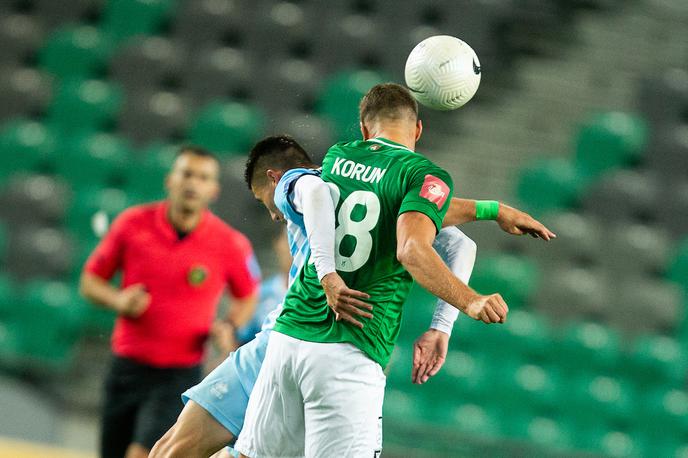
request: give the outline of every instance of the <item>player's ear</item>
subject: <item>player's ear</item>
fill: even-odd
[[[359,122],[359,123],[362,136],[364,140],[368,140],[370,137],[370,133],[368,129],[362,121]]]
[[[416,131],[415,138],[416,142],[419,140],[422,134],[423,128],[422,122],[419,118],[416,123]]]
[[[281,178],[282,174],[281,171],[274,170],[269,168],[266,172],[267,178],[268,176],[269,181],[275,185],[278,183]]]

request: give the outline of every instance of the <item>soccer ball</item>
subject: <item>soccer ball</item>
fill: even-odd
[[[452,110],[460,107],[467,103],[473,97],[477,90],[481,79],[481,72],[480,63],[474,50],[465,42],[455,37],[444,35],[430,37],[420,42],[411,52],[407,60],[405,68],[405,79],[408,87],[418,102],[430,108],[441,110]]]

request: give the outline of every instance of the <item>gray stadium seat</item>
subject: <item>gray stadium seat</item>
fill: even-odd
[[[186,43],[191,49],[210,46],[217,46],[223,43],[231,45],[235,45],[244,39],[246,33],[250,29],[254,19],[254,6],[251,2],[245,1],[215,0],[185,0],[179,7],[173,27],[173,33],[174,37]]]
[[[685,315],[685,311],[681,303],[682,299],[681,292],[677,285],[662,281],[652,280],[643,281],[638,279],[622,281],[618,277],[613,279],[617,282],[614,289],[615,293],[610,296],[609,306],[615,311],[610,317],[611,322],[633,334],[650,333],[670,333],[677,329]]]
[[[110,71],[113,78],[120,81],[128,90],[158,87],[176,75],[186,58],[183,44],[169,40],[162,37],[156,36],[135,38],[116,53],[110,62]]]
[[[560,265],[564,263],[586,266],[597,262],[604,235],[601,226],[596,218],[576,213],[559,213],[549,216],[542,217],[543,222],[558,236],[556,240],[550,243],[543,243],[539,241],[523,240],[523,248],[526,254],[536,257],[543,266]]]
[[[668,235],[663,230],[640,224],[628,224],[622,223],[606,230],[605,238],[607,242],[601,245],[600,258],[601,264],[609,269],[615,275],[626,277],[639,276],[649,276],[658,275],[666,265],[668,252],[670,243]]]
[[[226,47],[219,47],[204,50],[194,55],[191,63],[182,68],[183,86],[191,101],[198,107],[205,105],[209,101],[216,98],[236,98],[238,94],[248,94],[252,84],[252,70],[250,62],[244,52],[238,48]]]
[[[42,40],[44,31],[40,24],[29,15],[17,14],[11,14],[11,15],[0,17],[0,52],[0,64],[15,63],[22,63],[32,56],[34,50],[38,47]]]
[[[268,125],[272,127],[274,134],[281,134],[285,133],[294,137],[306,150],[317,164],[320,164],[327,150],[334,142],[334,138],[327,122],[321,118],[314,114],[290,110],[286,110],[278,113],[274,118],[268,120]]]
[[[658,172],[663,177],[677,178],[682,177],[688,177],[688,125],[684,124],[671,123],[663,126],[654,134],[647,156],[647,162],[649,166]],[[688,111],[688,102],[685,107]]]
[[[69,0],[68,7],[62,2],[51,0],[33,0],[33,14],[40,18],[42,23],[51,28],[66,23],[81,22],[90,16],[98,13],[106,0]]]
[[[267,59],[277,58],[282,59],[302,45],[310,44],[313,40],[316,25],[323,19],[315,16],[314,11],[307,6],[301,5],[297,2],[279,1],[269,1],[265,2],[258,2],[254,9],[255,22],[253,27],[247,29],[243,46],[254,58],[253,65],[263,65]]]
[[[655,129],[665,124],[674,124],[684,116],[688,101],[688,71],[677,68],[661,71],[660,77],[653,73],[642,81],[639,96],[639,107],[641,111],[647,118]]]
[[[310,110],[315,105],[315,101],[319,93],[322,77],[319,73],[317,67],[307,60],[291,58],[276,59],[264,66],[265,70],[256,74],[254,84],[261,89],[255,92],[255,97],[267,110]]]
[[[658,221],[676,237],[684,237],[688,232],[688,175],[679,180],[675,180],[664,182],[660,202],[656,208]]]
[[[54,178],[43,175],[33,175],[29,176],[18,176],[14,178],[4,187],[0,196],[0,217],[15,224],[54,224],[62,221],[71,199],[71,194],[67,184]]]
[[[13,232],[12,242],[7,257],[7,264],[10,272],[19,280],[25,280],[32,277],[58,278],[64,276],[70,271],[74,249],[73,242],[62,232],[56,229],[48,227],[34,227],[26,226]]]
[[[603,220],[612,221],[626,220],[630,221],[645,222],[653,219],[659,194],[659,184],[655,177],[650,173],[631,170],[620,170],[605,176],[587,190],[582,203],[584,209],[589,213]]]
[[[0,69],[0,121],[19,116],[28,116],[43,112],[51,96],[51,87],[49,78],[37,70],[26,67],[12,67]]]
[[[155,140],[162,140],[181,135],[188,119],[189,110],[187,101],[176,93],[164,91],[152,91],[130,95],[125,102],[124,107],[120,114],[118,123],[119,131],[137,145],[143,145]]]
[[[603,319],[609,315],[609,293],[606,281],[600,276],[598,271],[589,269],[575,268],[568,269],[561,268],[545,273],[541,287],[536,294],[534,305],[538,310],[549,314],[555,321],[562,322],[572,318],[595,320]]]

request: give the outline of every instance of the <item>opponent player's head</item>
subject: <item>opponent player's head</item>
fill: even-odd
[[[285,135],[269,136],[258,142],[250,151],[245,170],[245,179],[248,186],[258,200],[265,205],[274,221],[284,221],[284,217],[274,203],[274,194],[277,184],[285,172],[291,169],[300,167],[311,168],[316,167],[307,153],[292,137]]]
[[[391,83],[374,85],[362,99],[359,106],[361,132],[365,140],[381,136],[388,137],[393,136],[404,140],[402,144],[415,146],[416,141],[420,138],[422,131],[422,124],[418,117],[418,105],[409,90],[399,84]]]
[[[184,146],[179,151],[172,168],[165,180],[165,186],[170,204],[184,213],[193,213],[206,209],[210,203],[216,199],[220,191],[219,181],[220,165],[217,157],[205,149],[193,146]]]

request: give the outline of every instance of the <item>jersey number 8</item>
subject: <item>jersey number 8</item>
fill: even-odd
[[[337,214],[337,225],[335,235],[335,257],[336,269],[345,272],[353,272],[362,267],[369,259],[373,243],[371,232],[378,222],[380,214],[380,201],[376,194],[369,191],[358,190],[351,193],[342,203]],[[346,235],[356,238],[354,251],[348,256],[341,255],[341,244]],[[354,210],[357,205],[365,206],[365,216],[359,221],[353,221],[352,216]],[[335,206],[340,201],[340,191],[334,183],[328,183]]]

